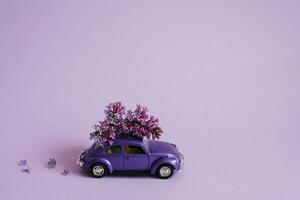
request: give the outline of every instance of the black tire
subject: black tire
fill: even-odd
[[[90,168],[90,170],[89,170],[91,175],[96,178],[100,178],[104,177],[107,173],[107,169],[106,166],[101,163],[97,163],[93,164]]]
[[[164,179],[168,179],[169,178],[173,175],[174,169],[171,165],[165,164],[164,165],[160,165],[158,168],[156,173],[158,178]]]

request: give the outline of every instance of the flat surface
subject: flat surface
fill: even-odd
[[[300,79],[300,39],[299,1],[100,1],[10,1],[0,0],[0,146],[1,154],[0,177],[0,199],[7,200],[58,199],[152,199],[259,200],[300,199],[300,139],[300,97],[299,93]],[[107,177],[100,180],[85,176],[75,164],[79,152],[91,144],[88,133],[92,131],[92,125],[104,117],[103,109],[106,104],[120,99],[130,109],[138,103],[149,107],[151,113],[159,117],[165,133],[161,139],[177,144],[186,158],[187,168],[169,180],[161,180],[145,176],[119,176]],[[31,174],[22,173],[16,163],[21,159],[27,159],[32,170]],[[57,168],[50,170],[45,165],[51,156],[57,160]],[[71,170],[68,176],[59,175],[64,168]]]

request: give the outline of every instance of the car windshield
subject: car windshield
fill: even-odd
[[[97,145],[96,141],[95,143],[93,143],[91,147],[90,148],[90,149],[100,151],[98,150],[103,150],[103,147],[102,147],[98,145]]]

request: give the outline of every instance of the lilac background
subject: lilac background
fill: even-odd
[[[0,199],[101,199],[106,197],[112,199],[202,199],[255,200],[300,199],[300,173],[299,166],[300,97],[299,93],[300,79],[299,37],[300,29],[300,1],[166,1],[22,1],[0,0],[0,132],[1,136]],[[87,177],[74,165],[79,151],[91,144],[88,137],[92,125],[103,118],[103,110],[106,103],[121,100],[130,109],[137,103],[148,106],[151,112],[159,117],[165,133],[161,140],[177,143],[186,157],[187,167],[185,171],[166,181],[145,177],[108,177],[100,180]],[[21,159],[27,159],[32,169],[32,174],[21,173],[16,163]],[[51,156],[58,160],[57,168],[49,171],[44,165]],[[59,174],[65,168],[71,169],[71,174],[66,177]]]

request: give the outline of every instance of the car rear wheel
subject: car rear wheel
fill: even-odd
[[[102,164],[101,163],[97,163],[91,166],[93,167],[90,168],[90,172],[93,177],[100,178],[106,175],[107,171],[106,167]]]
[[[160,165],[162,166],[158,167],[157,171],[157,175],[159,178],[166,179],[170,178],[173,174],[174,169],[173,168],[172,166],[168,165]]]

